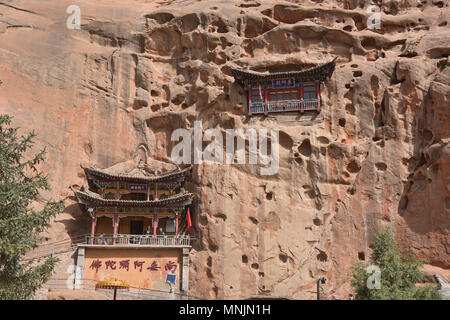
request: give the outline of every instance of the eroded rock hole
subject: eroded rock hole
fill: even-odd
[[[328,258],[326,253],[324,252],[320,252],[316,257],[318,261],[325,262],[326,262]]]
[[[256,225],[257,224],[259,223],[257,219],[253,217],[250,216],[249,219],[252,223]]]
[[[332,144],[328,146],[327,151],[328,154],[331,158],[336,159],[341,159],[344,157],[344,153],[343,149],[339,146],[335,144]]]
[[[349,25],[346,26],[342,29],[346,31],[348,32],[351,32],[353,30],[353,26]]]
[[[347,170],[352,173],[356,173],[360,171],[361,170],[361,166],[360,165],[356,160],[352,160],[347,166]]]
[[[305,139],[299,147],[298,149],[301,154],[307,157],[310,157],[312,152],[311,144],[309,139]]]
[[[387,167],[387,165],[386,164],[382,162],[379,162],[375,164],[377,169],[382,171],[386,171]]]
[[[247,264],[248,262],[248,257],[246,255],[242,255],[242,263],[243,263]]]
[[[366,260],[365,259],[365,253],[363,252],[358,252],[358,259],[362,261]]]
[[[354,108],[353,104],[349,104],[351,103],[347,104],[346,104],[345,108],[348,113],[352,115],[356,114],[355,113],[355,106]]]
[[[214,215],[214,216],[223,220],[224,221],[226,221],[227,217],[225,214],[222,213],[218,213]]]
[[[407,196],[406,195],[402,197],[399,202],[399,208],[402,210],[406,210],[406,209],[408,205],[409,200]]]
[[[445,202],[445,208],[446,210],[450,210],[450,198],[446,197]]]
[[[325,136],[321,136],[316,139],[322,144],[326,144],[325,145],[329,144],[330,140],[326,137]]]

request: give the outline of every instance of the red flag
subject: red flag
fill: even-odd
[[[187,216],[187,230],[189,231],[192,225],[190,214],[190,211],[188,207]]]
[[[260,84],[259,86],[259,91],[261,102],[265,101],[264,100],[262,95],[261,86]]]

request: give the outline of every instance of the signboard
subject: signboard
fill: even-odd
[[[273,89],[288,88],[296,87],[295,86],[295,79],[291,78],[292,79],[276,79],[272,80],[272,85]]]
[[[128,187],[129,190],[134,191],[143,191],[147,190],[147,185],[143,184],[145,185],[137,184],[130,184]]]
[[[175,285],[176,281],[176,275],[174,274],[167,274],[166,277],[166,283],[170,283]]]
[[[120,249],[107,248],[103,249],[99,248],[87,248],[85,252],[85,260],[83,272],[83,278],[89,279],[102,280],[109,278],[118,278],[128,283],[132,286],[150,289],[157,289],[162,287],[168,279],[176,281],[172,284],[179,285],[178,280],[181,274],[183,268],[182,251],[179,249],[168,249],[162,248],[154,249],[150,248],[144,249],[129,249],[124,247]],[[167,277],[171,275],[175,277]]]

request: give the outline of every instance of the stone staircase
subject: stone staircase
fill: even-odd
[[[29,252],[24,256],[23,261],[28,261],[36,259],[50,256],[54,256],[58,254],[63,253],[74,250],[79,243],[85,243],[86,235],[79,235],[69,239],[65,239],[57,241],[45,243],[40,245],[36,248]]]

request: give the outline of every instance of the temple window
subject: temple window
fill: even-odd
[[[258,89],[253,89],[252,92],[252,101],[255,102],[262,102],[260,92]]]
[[[144,193],[131,193],[131,199],[129,200],[134,200],[143,201],[147,200],[147,195]]]
[[[304,94],[303,95],[303,99],[306,100],[310,100],[317,99],[316,88],[314,84],[304,84],[303,89]]]
[[[107,192],[109,193],[105,193],[104,198],[107,199],[115,199],[116,195],[115,193]]]

